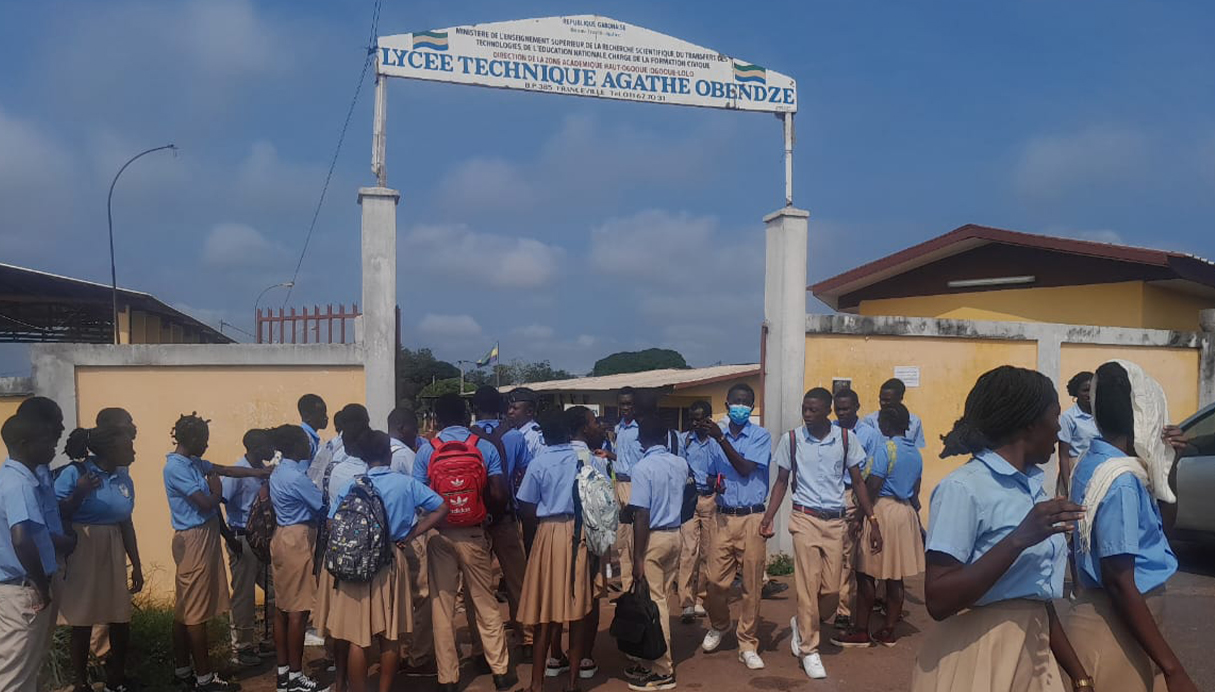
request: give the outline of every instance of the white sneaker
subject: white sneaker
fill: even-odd
[[[801,643],[800,634],[797,623],[797,619],[795,615],[790,621],[791,631],[791,650],[794,657],[800,657],[800,647]]]
[[[306,632],[304,645],[310,647],[319,647],[324,646],[325,640],[323,637],[319,636],[314,628],[309,628]]]
[[[703,605],[698,602],[694,607],[694,612],[695,616],[700,617],[707,617],[707,612]]]
[[[723,632],[710,628],[703,639],[701,647],[704,652],[713,652],[719,647],[722,641],[724,634]]]
[[[827,678],[827,673],[823,665],[819,654],[815,652],[804,657],[802,661],[805,673],[812,679],[823,679]]]
[[[739,660],[747,666],[751,670],[761,670],[765,668],[764,660],[754,651],[744,651],[739,653]]]

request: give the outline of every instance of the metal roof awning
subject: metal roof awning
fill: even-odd
[[[540,382],[521,385],[538,392],[558,392],[615,391],[627,386],[639,389],[662,388],[683,389],[751,376],[759,376],[760,368],[759,364],[742,364],[683,369],[666,369],[602,376]]]

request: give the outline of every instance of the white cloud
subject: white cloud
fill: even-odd
[[[1030,139],[1023,147],[1014,171],[1014,182],[1019,192],[1029,197],[1041,199],[1060,198],[1077,189],[1098,188],[1127,182],[1147,173],[1150,145],[1148,135],[1130,128],[1110,125],[1097,125],[1068,134],[1042,135]]]
[[[221,223],[212,228],[205,241],[202,255],[203,263],[216,268],[231,268],[257,266],[263,266],[276,252],[276,248],[262,233],[248,225],[237,223]]]
[[[427,313],[420,322],[418,328],[421,333],[429,336],[441,338],[468,338],[478,336],[482,333],[482,329],[475,319],[467,314],[453,315],[446,315]]]
[[[532,324],[514,329],[513,333],[525,339],[532,340],[547,340],[552,339],[555,333],[553,328],[546,325]]]
[[[425,258],[419,269],[439,277],[452,278],[492,287],[530,289],[545,286],[553,280],[566,259],[566,252],[563,248],[533,239],[474,232],[462,225],[421,225],[413,228],[401,238],[400,258],[407,266],[418,267],[415,257]]]

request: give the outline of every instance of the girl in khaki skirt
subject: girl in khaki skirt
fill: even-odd
[[[65,453],[75,461],[63,469],[55,484],[62,519],[70,524],[77,537],[77,548],[66,558],[66,566],[59,576],[59,622],[71,627],[71,662],[76,675],[76,691],[91,690],[88,677],[88,662],[92,632],[94,626],[107,627],[111,650],[106,659],[106,691],[125,692],[129,687],[124,675],[131,615],[131,595],[142,590],[144,580],[131,516],[135,499],[134,487],[127,468],[134,460],[133,439],[126,429],[112,425],[73,431],[66,442]],[[128,586],[127,558],[131,561],[131,578]]]
[[[1070,486],[1072,500],[1088,509],[1073,541],[1078,588],[1065,623],[1082,663],[1093,677],[1096,690],[1189,692],[1198,690],[1162,634],[1165,585],[1179,565],[1165,535],[1159,502],[1176,502],[1167,480],[1175,455],[1160,438],[1169,415],[1162,387],[1133,362],[1111,361],[1098,368],[1092,384],[1093,411],[1100,434],[1076,466]]]
[[[318,525],[322,508],[322,493],[307,476],[310,450],[308,436],[302,428],[294,425],[283,425],[271,431],[273,441],[282,458],[271,474],[269,482],[269,495],[275,512],[277,525],[270,543],[272,571],[275,588],[275,612],[274,635],[277,659],[277,689],[283,692],[317,692],[325,688],[302,672],[302,662],[305,636],[309,615],[314,606],[317,585],[313,569],[313,559]]]
[[[866,647],[875,643],[890,647],[896,643],[895,628],[901,616],[904,599],[904,579],[924,572],[924,549],[918,516],[922,458],[915,441],[905,437],[909,424],[909,412],[900,402],[881,408],[879,424],[885,442],[878,445],[871,459],[866,485],[870,496],[876,498],[874,514],[883,538],[882,550],[875,554],[869,551],[858,551],[856,558],[857,595],[855,629],[832,638],[832,642],[843,647]],[[886,612],[884,625],[871,635],[868,626],[876,593],[876,579],[885,581]],[[860,545],[870,545],[871,527],[865,521]]]
[[[266,478],[270,469],[253,469],[215,465],[202,459],[209,443],[209,423],[195,414],[179,416],[172,433],[177,449],[167,457],[163,475],[173,529],[172,552],[176,566],[174,627],[173,636],[176,680],[184,686],[189,686],[193,675],[193,689],[199,692],[226,692],[239,687],[216,676],[210,669],[206,625],[209,620],[228,610],[229,602],[221,543],[221,521],[218,510],[223,497],[219,476]]]
[[[529,465],[517,494],[525,524],[534,528],[534,538],[525,576],[519,611],[521,623],[535,627],[534,651],[530,692],[542,692],[546,668],[546,657],[555,636],[559,638],[562,625],[569,625],[570,660],[582,661],[587,640],[583,630],[592,607],[593,591],[588,552],[583,538],[575,535],[575,518],[574,487],[579,457],[570,443],[571,427],[567,413],[554,411],[543,416],[540,423],[546,445]],[[578,690],[579,666],[570,666],[565,690]]]
[[[1039,372],[1003,365],[981,376],[966,399],[963,415],[944,439],[943,458],[967,453],[972,459],[946,477],[934,490],[930,504],[925,591],[926,608],[939,625],[926,635],[913,670],[912,692],[1063,692],[1060,663],[1074,682],[1088,679],[1055,614],[1052,601],[1061,598],[1067,551],[1063,535],[1084,514],[1081,507],[1063,499],[1048,500],[1041,465],[1050,459],[1059,428],[1059,402],[1053,383]]]
[[[366,476],[347,483],[339,492],[330,513],[331,520],[356,483],[368,482],[383,504],[394,555],[392,561],[384,565],[370,582],[334,581],[326,570],[322,570],[322,589],[318,609],[324,632],[335,640],[337,675],[335,687],[338,691],[364,692],[367,680],[369,650],[375,643],[379,649],[380,677],[378,689],[382,692],[391,690],[400,659],[400,643],[413,629],[413,615],[407,554],[412,539],[431,530],[447,514],[448,508],[439,495],[411,476],[391,470],[391,442],[387,434],[379,431],[366,431],[357,439],[353,452],[369,464]]]

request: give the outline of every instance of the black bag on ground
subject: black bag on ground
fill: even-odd
[[[649,596],[649,586],[642,580],[635,583],[630,591],[620,596],[616,603],[615,615],[609,632],[617,641],[618,648],[627,655],[644,660],[655,660],[665,654],[667,649],[658,607]]]

